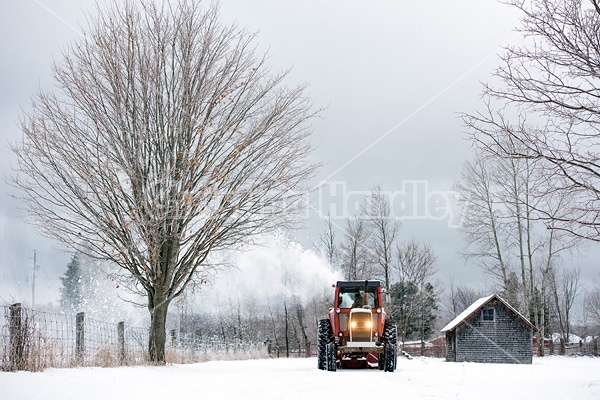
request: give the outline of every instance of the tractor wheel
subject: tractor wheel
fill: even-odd
[[[397,361],[397,330],[396,326],[392,324],[391,320],[386,320],[384,326],[384,331],[382,336],[382,340],[384,344],[384,351],[382,355],[381,355],[384,362],[380,363],[380,368],[387,372],[392,372],[396,369]]]
[[[319,320],[318,327],[317,345],[318,349],[317,350],[318,368],[322,370],[327,370],[327,361],[326,348],[327,344],[331,342],[333,337],[330,321],[327,319]]]
[[[383,356],[384,364],[384,368],[383,368],[385,372],[392,372],[396,369],[397,357],[397,348],[396,344],[386,343],[384,346],[384,352]]]
[[[389,343],[395,345],[397,344],[397,330],[396,326],[391,323],[391,321],[387,320],[385,322],[383,334],[382,339],[385,343]]]
[[[326,345],[326,366],[328,371],[336,371],[337,367],[337,350],[335,342],[332,341]]]

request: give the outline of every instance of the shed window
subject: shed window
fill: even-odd
[[[483,309],[482,312],[482,317],[483,321],[493,321],[494,319],[494,310],[493,308],[489,308],[487,309]]]

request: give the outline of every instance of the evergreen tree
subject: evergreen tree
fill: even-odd
[[[74,312],[79,311],[82,306],[84,301],[83,290],[83,274],[81,260],[79,254],[74,254],[71,260],[67,265],[67,269],[64,276],[60,278],[62,283],[60,304],[62,309],[65,311],[70,311]]]
[[[418,327],[419,329],[418,334],[420,340],[424,341],[430,338],[434,332],[434,326],[436,318],[437,317],[435,311],[438,311],[437,301],[437,297],[434,291],[434,288],[432,284],[427,282],[419,295],[420,303],[420,311],[418,314]]]
[[[416,312],[418,309],[418,303],[417,299],[418,293],[418,287],[410,281],[404,282],[400,281],[391,286],[390,293],[391,305],[390,303],[391,313],[391,318],[397,326],[398,333],[401,341],[412,338],[414,333],[418,331],[418,322],[416,318]]]
[[[434,326],[436,318],[437,298],[432,283],[426,283],[421,289],[411,281],[394,283],[390,291],[391,305],[390,303],[392,321],[397,325],[398,332],[402,341],[411,340],[426,340],[430,338],[434,332]]]

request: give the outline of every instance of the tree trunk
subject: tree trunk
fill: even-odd
[[[515,210],[517,236],[519,255],[519,261],[521,272],[521,287],[523,298],[523,303],[521,309],[524,315],[529,315],[530,309],[530,304],[526,274],[525,259],[525,253],[524,248],[525,244],[523,230],[524,232],[523,221],[523,217],[521,214],[521,201],[519,197],[520,193],[518,179],[521,172],[515,162],[515,160],[511,160],[512,185],[512,193]],[[525,193],[530,189],[526,186]]]
[[[303,322],[304,316],[303,317],[304,312],[301,305],[297,304],[296,307],[298,321],[303,340],[304,340],[305,352],[305,357],[310,357],[311,355],[310,342]]]
[[[540,341],[540,348],[539,353],[540,357],[545,355],[545,351],[544,342],[546,334],[545,329],[545,308],[546,304],[545,299],[544,299],[541,306],[540,313],[540,326],[539,330],[540,334],[539,333]],[[543,291],[544,296],[545,295],[545,291]]]
[[[169,303],[163,296],[157,296],[149,293],[148,298],[148,305],[151,316],[149,338],[149,345],[148,349],[149,353],[149,362],[161,365],[165,364],[166,325],[166,320]]]
[[[287,301],[284,301],[284,305],[285,323],[285,337],[286,353],[286,357],[289,358],[289,323],[288,318]]]
[[[276,348],[277,350],[277,357],[279,357],[279,345],[277,333],[277,327],[275,321],[275,320],[271,306],[270,302],[268,299],[268,304],[271,321],[272,331]]]

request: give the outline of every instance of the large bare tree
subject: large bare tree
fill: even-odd
[[[465,162],[461,176],[461,180],[453,187],[459,192],[469,211],[461,228],[467,244],[461,254],[468,260],[475,260],[488,273],[500,280],[503,291],[507,291],[510,269],[509,262],[509,245],[506,233],[506,218],[502,218],[503,212],[500,206],[495,181],[495,169],[491,161],[483,158],[477,158],[473,161]]]
[[[503,158],[496,155],[488,155],[465,163],[461,181],[454,186],[468,204],[469,212],[461,229],[467,242],[462,254],[468,259],[474,259],[490,274],[499,280],[503,296],[524,314],[531,318],[538,329],[539,344],[544,333],[544,321],[547,317],[546,310],[553,301],[548,301],[551,290],[550,271],[561,267],[564,256],[576,251],[580,240],[560,230],[553,229],[556,220],[563,216],[565,207],[571,200],[565,193],[541,189],[546,187],[545,171],[538,162],[526,159]],[[554,219],[547,220],[536,210],[542,210]]]
[[[483,150],[502,157],[535,159],[541,162],[552,192],[567,192],[573,199],[568,205],[568,213],[564,213],[558,218],[549,214],[542,208],[537,210],[542,217],[554,220],[553,227],[583,238],[600,241],[600,72],[600,3],[596,0],[506,0],[505,2],[520,11],[522,16],[520,30],[525,38],[521,44],[508,46],[494,75],[495,81],[484,87],[485,108],[478,113],[465,114],[464,119],[472,138]]]
[[[19,161],[12,179],[36,224],[43,233],[96,258],[112,262],[128,275],[136,288],[146,295],[151,321],[149,352],[151,361],[164,363],[166,315],[170,302],[206,272],[209,255],[266,230],[290,223],[304,193],[302,184],[315,173],[316,166],[308,160],[310,128],[308,122],[316,114],[302,84],[291,89],[282,84],[287,72],[274,73],[266,66],[266,55],[257,51],[254,33],[218,21],[218,6],[202,7],[199,3],[184,0],[162,3],[125,1],[98,8],[98,16],[92,18],[84,37],[67,48],[61,61],[54,64],[55,92],[40,91],[33,96],[31,110],[22,119],[23,140],[12,147]]]
[[[395,219],[393,215],[389,198],[384,191],[381,184],[377,184],[372,189],[365,201],[363,208],[363,214],[371,228],[371,240],[373,257],[377,267],[377,275],[383,280],[385,289],[389,293],[391,284],[393,268],[393,248],[396,240],[396,236],[400,226],[399,220]]]

